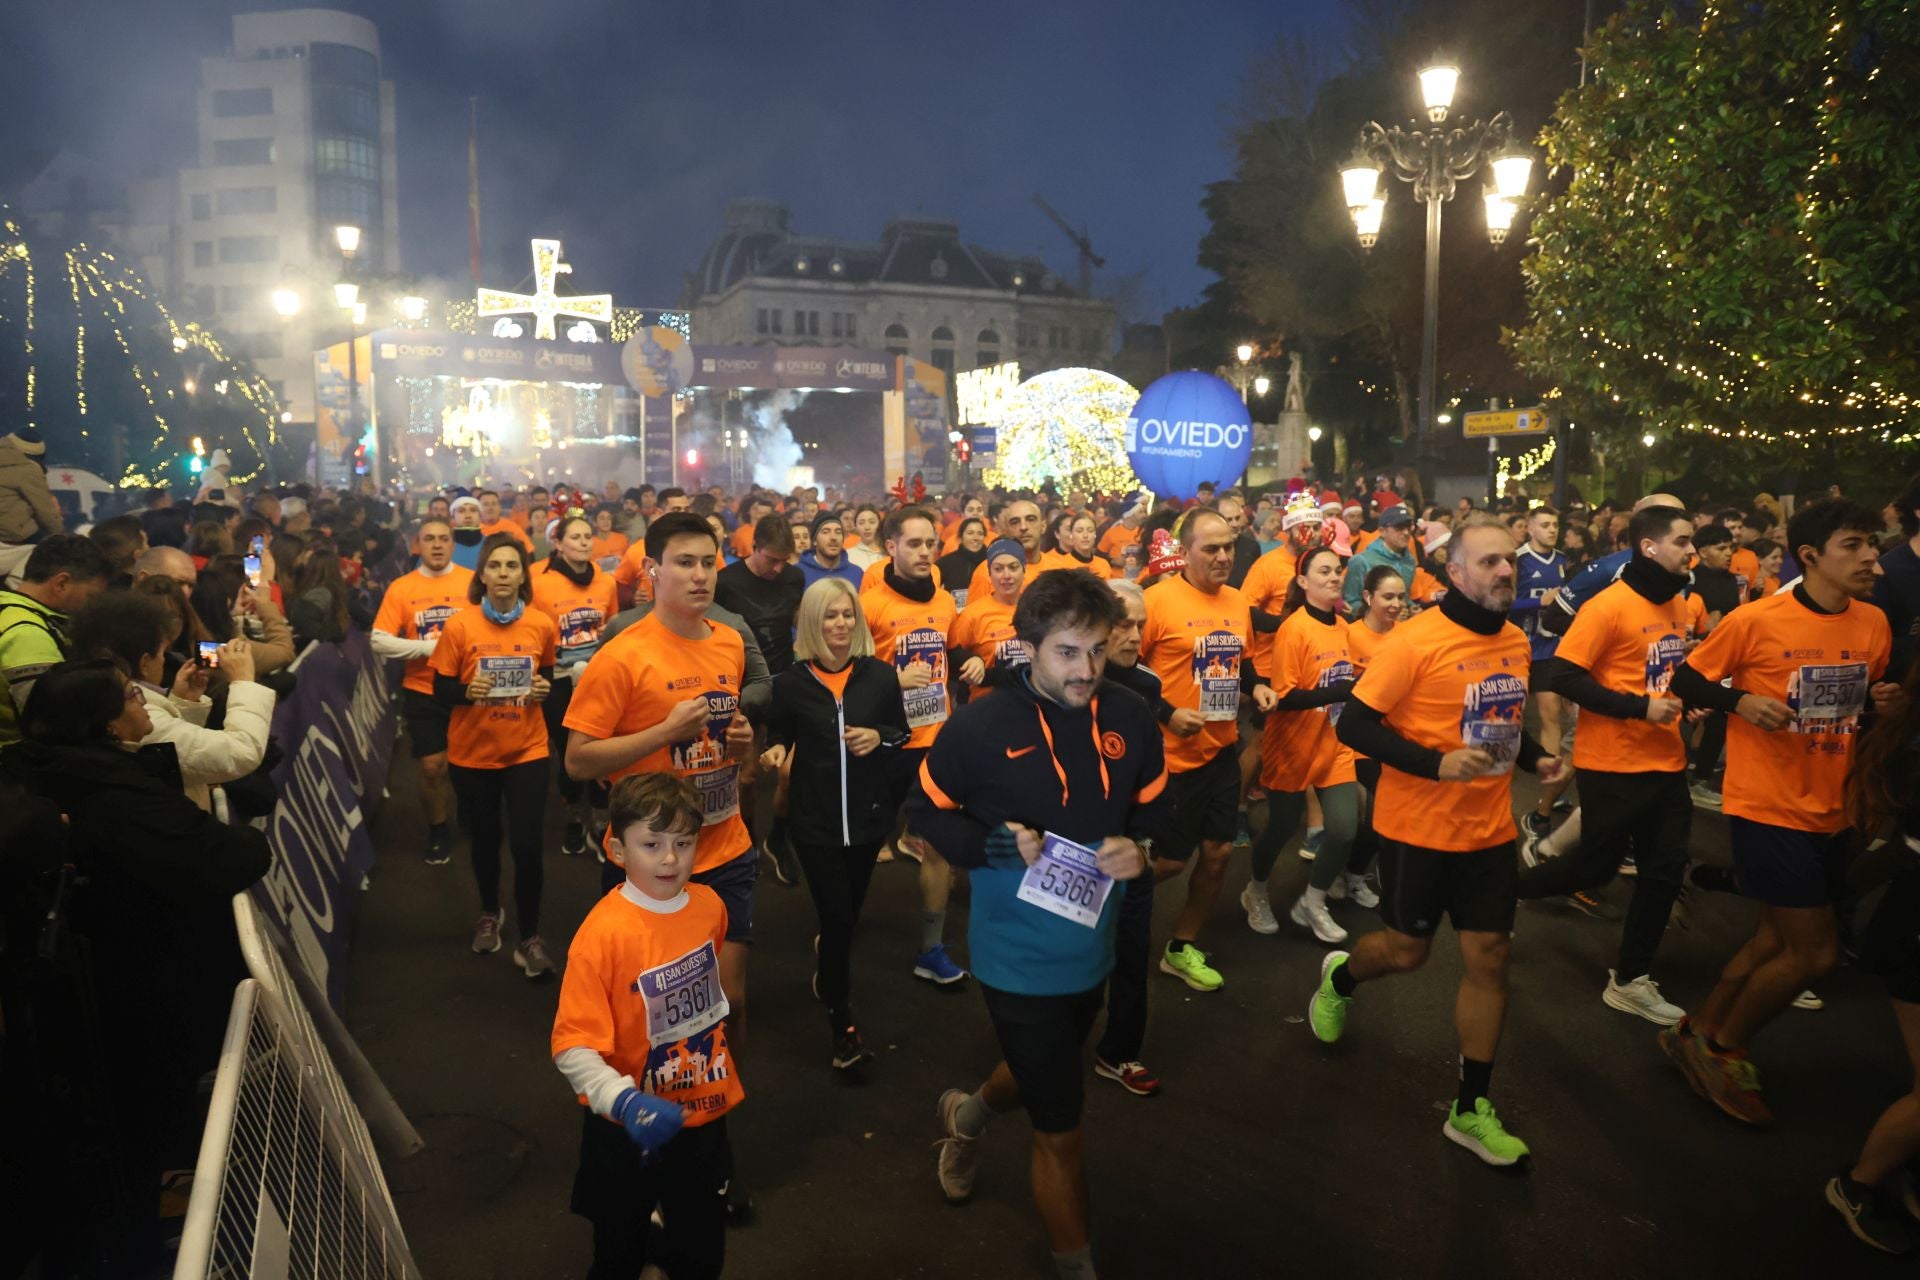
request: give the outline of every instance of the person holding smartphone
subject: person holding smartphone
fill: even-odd
[[[504,915],[499,894],[503,833],[512,848],[519,943],[512,957],[530,980],[551,976],[555,967],[537,926],[543,884],[542,845],[549,749],[547,727],[539,706],[549,694],[559,640],[558,628],[547,614],[529,608],[532,590],[525,544],[508,532],[488,537],[467,594],[471,606],[448,619],[430,661],[436,701],[449,708],[448,763],[462,821],[468,826],[474,871],[482,909],[472,937],[472,950],[483,955],[498,951]],[[503,804],[507,819],[504,834],[501,818]]]

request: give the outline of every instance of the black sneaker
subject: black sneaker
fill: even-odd
[[[585,853],[587,848],[586,830],[582,822],[574,818],[570,818],[566,821],[560,850],[567,856],[578,856]]]
[[[833,1054],[832,1065],[836,1070],[849,1071],[868,1060],[870,1056],[866,1050],[857,1028],[851,1025],[836,1027],[833,1033]]]
[[[443,865],[450,861],[449,843],[444,836],[431,836],[423,857],[424,864],[432,866]]]
[[[1551,833],[1551,818],[1540,815],[1537,811],[1528,811],[1523,816],[1523,822],[1526,833],[1537,839],[1543,839]]]
[[[1862,1188],[1857,1198],[1847,1190],[1847,1180],[1844,1173],[1830,1179],[1826,1187],[1826,1200],[1845,1218],[1852,1233],[1866,1244],[1889,1254],[1902,1255],[1913,1251],[1914,1241],[1912,1229],[1889,1211],[1890,1207],[1876,1188]]]
[[[725,1216],[729,1226],[744,1226],[750,1222],[753,1211],[753,1200],[737,1175],[729,1179],[718,1191],[725,1201]]]
[[[800,870],[797,857],[789,843],[784,841],[777,842],[769,838],[764,846],[776,879],[785,887],[794,887],[800,883]]]
[[[1604,921],[1615,921],[1621,918],[1618,910],[1585,891],[1580,891],[1566,897],[1562,901],[1572,909],[1591,918]]]

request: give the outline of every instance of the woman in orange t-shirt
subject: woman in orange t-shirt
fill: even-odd
[[[1112,578],[1115,572],[1110,561],[1096,553],[1097,541],[1097,527],[1091,516],[1077,515],[1065,520],[1058,526],[1060,538],[1057,549],[1042,556],[1041,569],[1084,569],[1104,580]]]
[[[554,553],[532,573],[532,607],[551,619],[560,633],[553,690],[542,706],[550,743],[565,743],[563,724],[578,672],[600,647],[604,628],[618,610],[614,579],[598,567],[592,557],[594,542],[593,528],[585,518],[577,515],[560,520],[553,532]],[[563,750],[555,751],[559,790],[568,810],[561,846],[564,854],[577,855],[586,852],[589,817],[587,787],[565,770]],[[595,785],[597,807],[606,807],[606,787]]]
[[[541,858],[549,749],[547,728],[538,705],[548,696],[560,634],[547,614],[529,608],[532,593],[526,549],[511,533],[492,534],[481,547],[480,566],[469,587],[470,607],[448,619],[431,660],[435,699],[449,708],[448,745],[449,771],[470,838],[473,866],[482,909],[471,943],[476,954],[498,951],[503,914],[499,894],[502,802],[508,815],[504,834],[511,846],[515,865],[514,886],[520,941],[512,957],[531,980],[551,976],[555,967],[537,928],[543,877]]]
[[[1363,674],[1406,611],[1408,585],[1402,575],[1390,565],[1376,565],[1368,570],[1361,592],[1362,614],[1349,625],[1348,642],[1357,677]],[[1356,780],[1361,787],[1359,823],[1348,857],[1348,876],[1366,877],[1380,846],[1373,828],[1373,801],[1379,785],[1381,766],[1378,760],[1355,753]],[[1365,894],[1354,893],[1355,901],[1364,906],[1378,897],[1370,888]]]
[[[1326,907],[1328,894],[1338,883],[1363,906],[1372,895],[1361,876],[1347,877],[1347,855],[1357,831],[1360,804],[1354,753],[1336,737],[1335,726],[1357,674],[1349,648],[1347,623],[1338,615],[1344,566],[1332,546],[1322,546],[1303,553],[1287,592],[1268,662],[1267,681],[1280,701],[1266,719],[1262,737],[1260,782],[1268,791],[1269,821],[1252,849],[1252,878],[1241,899],[1252,928],[1265,934],[1277,931],[1265,885],[1283,845],[1291,838],[1306,808],[1306,793],[1310,787],[1318,796],[1325,821],[1307,889],[1292,907],[1289,918],[1327,944],[1338,944],[1348,936]]]
[[[602,570],[611,574],[625,555],[630,545],[630,540],[626,533],[618,531],[615,523],[618,509],[610,505],[603,505],[596,509],[593,519],[592,557]]]

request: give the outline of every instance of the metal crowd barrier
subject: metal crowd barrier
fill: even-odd
[[[326,1082],[327,1071],[311,1057],[311,1047],[283,1004],[251,977],[239,983],[223,1047],[174,1272],[174,1280],[236,1280],[245,1277],[419,1280],[420,1273],[410,1254],[380,1172],[363,1158],[364,1131]]]

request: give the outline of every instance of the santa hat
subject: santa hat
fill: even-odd
[[[1424,533],[1423,542],[1425,554],[1430,557],[1449,542],[1452,535],[1449,527],[1435,521],[1427,524]]]
[[[1329,535],[1326,544],[1332,547],[1343,560],[1351,558],[1353,553],[1351,547],[1351,529],[1344,520],[1336,518],[1325,522]]]
[[[1147,571],[1150,576],[1181,572],[1185,564],[1183,550],[1167,529],[1154,530],[1150,543]]]

